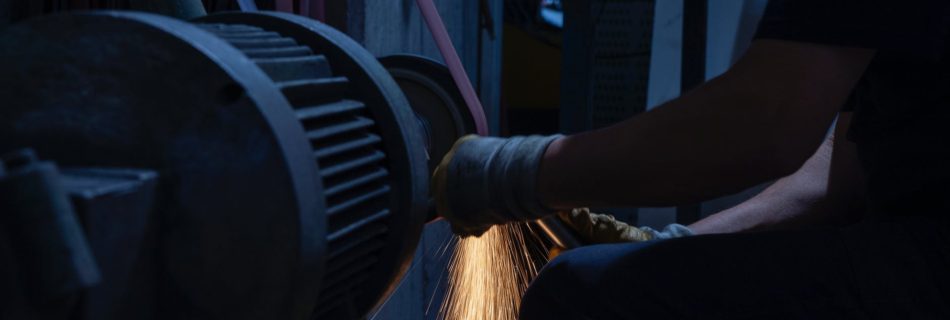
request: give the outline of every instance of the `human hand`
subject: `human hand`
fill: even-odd
[[[656,239],[666,239],[691,235],[693,234],[687,227],[677,224],[672,224],[660,231],[647,227],[635,227],[621,221],[616,220],[612,215],[592,213],[586,208],[580,208],[567,212],[561,212],[557,215],[565,224],[572,228],[583,241],[590,244],[599,244],[648,241]]]
[[[453,232],[461,236],[479,236],[492,226],[513,221],[533,220],[554,213],[539,203],[536,194],[538,169],[542,157],[548,145],[560,136],[535,136],[506,138],[482,137],[471,135],[460,138],[434,171],[431,182],[437,213],[450,222]]]

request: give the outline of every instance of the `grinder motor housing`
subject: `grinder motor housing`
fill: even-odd
[[[412,76],[394,78],[376,58],[343,34],[319,22],[283,13],[228,13],[205,16],[191,22],[142,13],[108,11],[44,16],[7,28],[0,36],[0,96],[7,104],[0,111],[0,152],[29,148],[36,152],[32,157],[56,163],[51,180],[63,188],[49,188],[50,197],[68,197],[72,202],[50,217],[75,216],[72,229],[67,219],[45,226],[54,236],[68,230],[83,230],[80,238],[52,236],[67,249],[45,260],[29,259],[31,252],[16,249],[23,239],[15,237],[18,219],[2,219],[0,254],[12,262],[0,274],[6,299],[0,299],[5,317],[112,319],[220,318],[237,319],[352,319],[366,317],[394,287],[410,263],[429,210],[428,190],[429,164],[457,138],[474,130],[470,115],[459,112],[459,94],[451,83],[421,80],[403,58],[390,59],[390,68]],[[88,276],[56,282],[38,295],[19,290],[44,274],[25,272],[36,265],[61,260],[83,272],[58,272],[64,278]],[[27,202],[0,194],[0,209],[10,212]],[[433,65],[426,61],[419,73],[432,72]],[[449,111],[441,112],[431,104],[441,101]],[[428,95],[413,94],[407,101],[405,88]],[[410,106],[409,101],[425,101],[425,106]]]

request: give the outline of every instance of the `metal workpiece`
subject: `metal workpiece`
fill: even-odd
[[[30,145],[41,155],[73,170],[67,172],[73,202],[77,205],[97,257],[110,272],[106,288],[89,289],[87,305],[103,310],[122,301],[115,288],[132,288],[126,300],[157,312],[145,316],[155,318],[300,319],[354,319],[366,316],[396,285],[411,261],[426,216],[429,172],[421,127],[400,87],[376,58],[345,35],[317,21],[293,15],[273,13],[231,13],[204,17],[192,23],[152,14],[121,12],[89,12],[41,17],[3,30],[0,42],[0,96],[11,107],[0,109],[0,151]],[[84,317],[103,319],[102,313],[87,311]]]
[[[584,245],[576,236],[574,232],[567,227],[555,216],[550,216],[534,221],[533,223],[538,226],[553,244],[565,249],[572,249],[580,247]]]

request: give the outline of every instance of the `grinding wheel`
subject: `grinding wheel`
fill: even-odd
[[[476,133],[474,118],[470,112],[447,67],[439,62],[425,57],[414,55],[392,55],[379,59],[397,82],[409,101],[420,122],[426,137],[430,171],[435,169],[443,157],[451,148],[457,139],[465,135]]]
[[[0,96],[8,105],[0,110],[0,151],[23,147],[35,148],[40,156],[65,166],[146,168],[157,171],[161,178],[155,229],[159,242],[159,318],[297,319],[365,317],[396,284],[410,263],[425,217],[428,175],[420,127],[399,87],[375,58],[343,34],[316,21],[292,15],[273,13],[231,13],[200,18],[197,25],[150,14],[108,12],[47,16],[5,29],[0,39]]]

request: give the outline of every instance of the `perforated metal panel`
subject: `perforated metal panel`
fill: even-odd
[[[592,0],[588,1],[563,1],[565,18],[561,92],[560,131],[567,133],[575,133],[608,126],[646,110],[653,31],[655,0]],[[598,210],[609,212],[622,220],[634,222],[638,210],[634,208],[598,208]]]
[[[653,18],[653,3],[644,1],[628,2],[612,2],[602,4],[602,12],[595,16],[593,56],[593,81],[591,125],[595,128],[609,125],[645,110],[651,46]]]
[[[605,0],[601,1],[565,1],[565,43],[564,78],[562,82],[562,131],[575,132],[606,126],[622,120],[645,110],[653,29],[654,1],[638,0]]]

